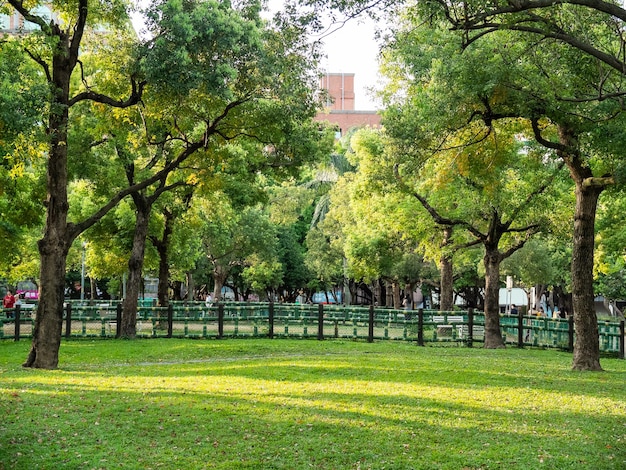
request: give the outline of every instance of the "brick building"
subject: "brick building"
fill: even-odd
[[[36,24],[26,21],[20,14],[13,10],[10,14],[0,14],[0,32],[4,32],[14,34],[32,31],[40,28]],[[32,14],[43,17],[48,20],[53,19],[58,20],[57,15],[52,12],[50,4],[45,4],[36,7],[31,10]]]
[[[375,127],[380,127],[380,116],[376,111],[360,110],[355,110],[355,101],[354,84],[355,74],[351,73],[328,73],[322,77],[321,84],[321,88],[328,92],[329,98],[326,109],[314,118],[318,121],[326,121],[338,125],[338,136],[344,135],[351,127],[362,127],[366,126]]]

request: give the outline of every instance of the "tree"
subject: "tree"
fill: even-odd
[[[51,19],[36,15],[19,0],[7,0],[26,20],[38,25],[39,33],[21,39],[21,44],[43,73],[50,93],[46,109],[42,116],[48,127],[46,225],[39,245],[41,290],[33,341],[25,366],[51,369],[57,367],[63,309],[63,284],[68,252],[73,241],[101,218],[126,196],[166,180],[166,176],[197,151],[247,132],[257,124],[264,133],[255,135],[257,140],[278,149],[263,164],[294,166],[308,153],[299,150],[311,140],[301,139],[306,133],[313,134],[313,125],[306,131],[298,126],[303,116],[313,116],[315,109],[313,95],[315,54],[311,55],[300,27],[292,28],[285,21],[279,29],[263,28],[256,1],[236,8],[212,2],[157,2],[149,12],[149,26],[155,34],[143,47],[135,49],[136,55],[131,54],[132,35],[124,5],[120,3],[78,1],[54,3],[57,15]],[[106,109],[129,109],[141,100],[148,80],[152,93],[161,101],[160,112],[171,118],[168,123],[177,131],[170,134],[176,149],[157,171],[112,194],[96,211],[79,221],[68,220],[68,195],[69,171],[77,151],[68,137],[76,122],[77,115],[69,112],[89,103],[91,112],[106,113]],[[78,56],[88,49],[87,34],[89,26],[106,24],[106,31],[99,32],[95,59],[106,55],[113,67],[107,74]],[[98,139],[110,150],[114,151],[118,130],[111,128]],[[157,129],[148,124],[149,137],[163,135]],[[280,80],[276,80],[278,70],[290,70]],[[226,124],[226,115],[234,119]],[[272,123],[264,128],[260,123]]]
[[[100,218],[100,214],[78,223],[68,222],[68,132],[70,128],[70,109],[80,102],[88,100],[100,103],[104,106],[121,108],[135,105],[140,100],[144,84],[134,76],[129,77],[126,97],[113,97],[101,94],[90,88],[77,91],[72,82],[73,74],[79,63],[79,55],[84,36],[89,26],[104,22],[123,35],[125,29],[119,28],[127,19],[121,6],[80,0],[76,2],[58,2],[54,5],[64,22],[37,15],[19,0],[7,0],[8,5],[12,7],[28,21],[38,26],[40,32],[34,37],[42,39],[37,41],[27,37],[21,40],[21,44],[28,55],[40,68],[49,88],[47,107],[41,114],[41,119],[46,122],[48,134],[46,220],[43,236],[39,242],[39,251],[41,259],[40,282],[40,295],[31,349],[24,366],[50,369],[57,368],[63,312],[63,292],[67,254],[72,243],[78,235],[92,225]]]
[[[455,29],[463,32],[463,46],[467,47],[486,35],[504,30],[515,31],[535,36],[544,40],[561,42],[607,65],[621,74],[626,74],[626,62],[622,53],[624,42],[622,32],[626,16],[626,9],[612,2],[585,0],[581,1],[573,0],[558,1],[554,0],[525,0],[521,2],[496,1],[487,3],[481,2],[448,2],[441,0],[430,0],[422,3],[422,8],[428,13],[443,14]]]
[[[531,163],[518,156],[518,146],[506,142],[506,138],[494,130],[492,139],[482,142],[480,150],[467,147],[464,152],[458,151],[447,153],[454,158],[448,161],[442,152],[437,155],[437,163],[431,172],[420,172],[420,179],[423,184],[417,184],[413,194],[418,199],[438,225],[454,230],[463,229],[474,240],[465,244],[469,247],[478,243],[484,248],[483,264],[485,269],[485,348],[505,347],[500,331],[499,310],[500,263],[525,245],[527,241],[544,227],[542,214],[544,210],[541,198],[553,181],[554,175],[541,170],[546,169],[540,160],[531,158]],[[428,180],[433,177],[439,180],[434,184],[428,184]],[[405,178],[399,175],[401,185],[406,187]],[[499,144],[490,148],[495,139]],[[483,168],[489,168],[488,174],[483,173]],[[470,165],[467,157],[474,159]],[[444,175],[449,170],[453,175]]]
[[[231,275],[234,269],[248,265],[247,259],[255,255],[262,255],[275,252],[276,237],[275,228],[269,221],[265,213],[256,207],[232,205],[227,195],[220,193],[215,193],[209,198],[195,198],[192,206],[193,210],[200,221],[198,236],[202,242],[202,250],[209,263],[214,282],[214,300],[219,301],[222,297],[222,288]]]
[[[593,254],[593,228],[598,197],[604,189],[615,181],[614,176],[620,165],[620,137],[616,132],[623,118],[618,104],[607,99],[598,101],[600,95],[612,96],[620,90],[621,77],[595,60],[581,60],[579,53],[556,42],[536,42],[520,33],[501,31],[484,37],[463,52],[464,59],[473,61],[473,77],[470,83],[469,68],[464,68],[453,80],[450,72],[460,72],[455,67],[436,62],[435,72],[456,85],[448,90],[456,95],[457,126],[465,119],[481,119],[489,127],[494,121],[515,116],[525,119],[531,126],[535,141],[547,149],[546,157],[565,163],[575,184],[577,197],[572,268],[573,302],[577,336],[573,365],[574,369],[600,369],[597,321],[594,310],[592,278]],[[589,29],[595,34],[604,27],[590,22]],[[448,55],[456,53],[454,46],[440,46]],[[417,61],[414,65],[423,66],[424,62]],[[598,80],[598,69],[604,72]],[[583,15],[578,21],[589,20]],[[471,60],[476,56],[480,57],[480,61]]]
[[[159,211],[162,221],[162,228],[159,234],[148,234],[148,238],[157,251],[159,257],[158,282],[158,305],[163,306],[169,305],[170,268],[172,261],[172,252],[175,245],[173,242],[177,229],[184,224],[176,223],[189,209],[193,195],[192,188],[183,188],[188,190],[179,195],[175,194],[170,194],[169,201],[162,204]],[[193,244],[187,236],[187,244],[191,246],[191,250],[186,250],[185,256],[181,256],[175,257],[189,260],[187,264],[190,271],[194,260],[191,255],[193,252]],[[193,286],[189,286],[188,293],[188,300],[193,300]]]
[[[410,289],[420,281],[419,270],[415,270],[413,261],[418,243],[404,231],[414,216],[416,204],[407,204],[407,196],[386,191],[385,180],[393,179],[391,171],[385,172],[381,163],[384,145],[379,132],[371,129],[362,129],[354,134],[351,140],[352,151],[346,155],[354,170],[343,174],[332,188],[330,210],[326,219],[319,225],[331,248],[343,251],[346,261],[345,272],[354,279],[376,284],[383,282],[389,293],[389,299],[381,292],[376,292],[374,300],[384,306],[392,302],[397,308],[401,303],[401,290],[408,285]],[[373,291],[380,291],[376,285]]]

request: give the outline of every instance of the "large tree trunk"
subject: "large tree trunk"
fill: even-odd
[[[484,347],[490,349],[503,348],[505,347],[500,328],[499,301],[499,292],[500,284],[499,279],[501,256],[497,250],[490,250],[487,246],[484,258],[485,272],[485,340]]]
[[[136,207],[136,221],[132,249],[128,264],[129,268],[129,274],[126,295],[123,301],[123,311],[120,335],[124,338],[136,338],[136,326],[138,303],[143,276],[143,266],[148,228],[151,209],[151,205],[146,203],[146,198],[133,196]]]
[[[574,229],[572,259],[572,303],[576,336],[572,369],[577,370],[601,370],[597,317],[595,311],[593,283],[594,245],[595,218],[599,196],[609,182],[603,178],[594,178],[591,168],[576,152],[569,154],[561,154],[567,165],[575,185],[576,204],[574,218]],[[577,149],[578,145],[576,137],[570,130],[562,125],[559,129],[559,138],[561,143],[568,148]]]
[[[44,237],[39,243],[39,248],[41,259],[39,300],[37,310],[31,348],[27,358],[23,366],[45,369],[57,369],[61,339],[63,316],[64,290],[67,250],[66,243],[61,237],[55,238],[55,231],[47,227]]]
[[[76,235],[67,224],[67,218],[69,206],[67,195],[67,130],[69,118],[68,110],[70,77],[73,66],[70,62],[69,38],[57,29],[58,43],[54,53],[52,64],[52,100],[49,118],[50,142],[47,170],[47,179],[46,222],[43,236],[38,245],[40,256],[40,291],[31,349],[23,366],[54,370],[58,365],[58,360],[62,328],[66,259],[70,246]]]
[[[573,370],[602,370],[600,363],[599,336],[597,318],[595,310],[593,283],[594,237],[596,211],[598,199],[601,189],[590,187],[584,187],[576,183],[576,207],[572,259],[572,300],[576,338],[573,357]]]

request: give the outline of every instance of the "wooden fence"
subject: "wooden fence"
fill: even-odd
[[[428,343],[465,345],[469,347],[484,341],[484,314],[470,310],[447,312],[424,310],[409,311],[357,306],[227,302],[208,306],[203,303],[173,303],[168,307],[156,307],[150,302],[143,302],[138,311],[136,329],[137,337],[192,338],[230,338],[253,337],[280,338],[314,338],[319,340],[337,338],[373,341],[378,340],[394,340],[411,341],[423,346]],[[575,339],[573,319],[555,319],[524,316],[500,316],[500,327],[506,343],[520,348],[527,346],[573,350]],[[68,302],[65,306],[63,337],[118,337],[122,315],[122,305],[118,302],[89,304],[85,302]],[[34,317],[31,309],[18,308],[3,310],[0,317],[0,338],[18,340],[32,336]],[[611,322],[599,321],[600,348],[603,353],[615,354],[624,360],[624,322]]]

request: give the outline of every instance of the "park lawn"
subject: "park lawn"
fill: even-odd
[[[49,371],[20,368],[30,345],[28,341],[0,341],[0,469],[473,469],[626,469],[626,360],[603,358],[604,372],[571,372],[571,355],[558,351],[448,347],[418,347],[410,343],[295,340],[198,340],[158,339],[154,340],[72,340],[62,342],[59,370]]]

